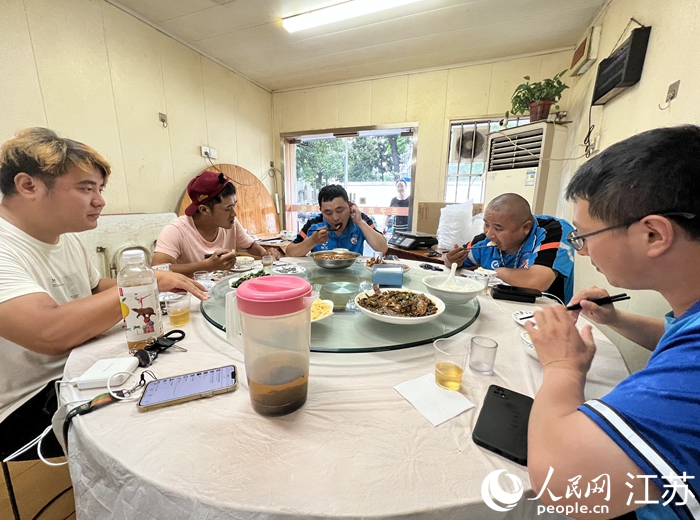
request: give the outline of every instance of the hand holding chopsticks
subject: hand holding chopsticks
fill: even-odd
[[[632,298],[625,293],[614,295],[596,299],[587,300],[598,305],[604,305],[612,303],[631,299]],[[567,310],[579,310],[583,307],[578,303],[573,305],[567,306]]]
[[[589,301],[598,305],[605,305],[617,302],[631,299],[632,298],[625,293],[610,296],[594,299],[584,301]],[[579,303],[565,307],[568,310],[578,310],[583,309]],[[519,316],[519,320],[522,320],[531,318],[535,315],[531,313]]]

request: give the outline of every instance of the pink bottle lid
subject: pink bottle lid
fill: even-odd
[[[236,289],[236,300],[238,308],[241,312],[251,315],[262,316],[277,316],[295,313],[309,307],[308,303],[303,300],[312,294],[312,286],[305,279],[294,276],[272,276],[255,278],[244,282]]]

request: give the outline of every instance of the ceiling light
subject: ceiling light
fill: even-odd
[[[291,33],[306,29],[320,26],[380,11],[415,2],[420,0],[350,0],[327,7],[311,11],[283,19],[283,26],[287,31]]]

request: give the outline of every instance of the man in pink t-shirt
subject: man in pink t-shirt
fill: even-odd
[[[279,259],[279,252],[273,249],[269,250],[254,242],[236,219],[235,207],[237,203],[236,190],[232,182],[222,174],[206,171],[191,180],[186,189],[192,202],[185,210],[185,214],[166,225],[159,235],[155,249],[152,265],[170,264],[170,270],[190,276],[197,271],[227,270],[234,267],[236,260],[236,249],[245,249],[252,254],[258,256],[269,254]]]

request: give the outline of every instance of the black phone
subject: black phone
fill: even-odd
[[[499,284],[492,288],[491,294],[494,299],[500,299],[531,303],[535,302],[537,298],[542,296],[542,292],[538,290],[534,289],[513,286],[509,285]]]
[[[506,388],[490,384],[472,435],[472,439],[476,444],[523,466],[527,465],[527,445],[528,423],[533,399],[527,396]]]
[[[235,364],[227,366],[185,374],[169,378],[155,380],[148,383],[137,405],[137,411],[142,412],[184,402],[233,391],[237,388],[237,377]]]

